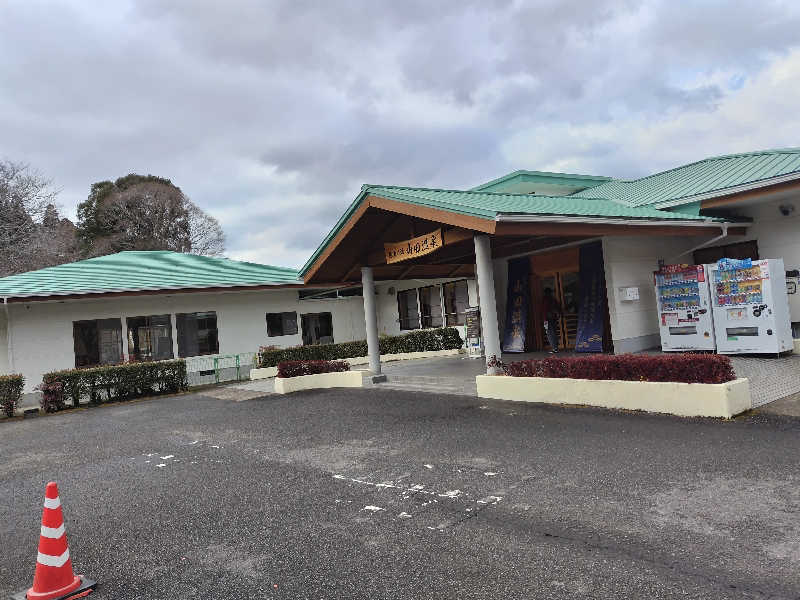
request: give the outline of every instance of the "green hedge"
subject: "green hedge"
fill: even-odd
[[[24,386],[24,376],[17,374],[5,375],[0,376],[0,407],[7,417],[13,417],[16,409],[19,404]]]
[[[258,361],[260,368],[273,367],[284,361],[315,360],[338,360],[368,355],[366,340],[333,344],[299,346],[281,349],[266,348],[262,347],[259,352]],[[463,347],[463,341],[457,329],[453,328],[441,328],[420,330],[397,336],[384,336],[379,339],[380,355],[388,354],[457,349]]]
[[[70,400],[73,406],[78,406],[81,398],[88,398],[90,404],[96,405],[104,402],[119,401],[178,392],[188,389],[186,365],[185,360],[170,360],[166,361],[133,363],[128,364],[59,371],[47,373],[43,376],[43,384],[47,385],[57,382],[62,385],[63,398]]]

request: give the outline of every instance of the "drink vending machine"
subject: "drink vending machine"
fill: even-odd
[[[782,259],[742,260],[722,259],[714,264],[706,265],[711,284],[717,351],[723,354],[746,353],[780,353],[792,350],[793,346],[784,264]]]
[[[714,326],[707,273],[703,265],[681,265],[663,265],[659,271],[654,272],[655,291],[658,305],[661,342],[663,351],[715,350]]]

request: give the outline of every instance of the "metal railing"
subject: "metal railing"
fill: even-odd
[[[187,369],[187,377],[189,386],[194,386],[231,381],[249,380],[250,371],[257,366],[257,352],[246,352],[235,354],[221,354],[185,358]]]

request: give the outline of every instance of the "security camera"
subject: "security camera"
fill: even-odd
[[[783,216],[787,216],[791,215],[794,211],[795,209],[794,205],[788,204],[784,204],[779,206],[780,211]]]

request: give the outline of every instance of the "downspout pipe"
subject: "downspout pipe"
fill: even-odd
[[[668,262],[672,262],[688,254],[717,242],[728,237],[728,231],[729,223],[721,223],[720,226],[721,230],[721,234],[715,237],[670,258]]]
[[[9,369],[9,373],[14,373],[15,369],[14,364],[13,350],[12,335],[12,328],[8,304],[9,297],[3,297],[4,312],[6,319],[7,352],[7,357]]]

